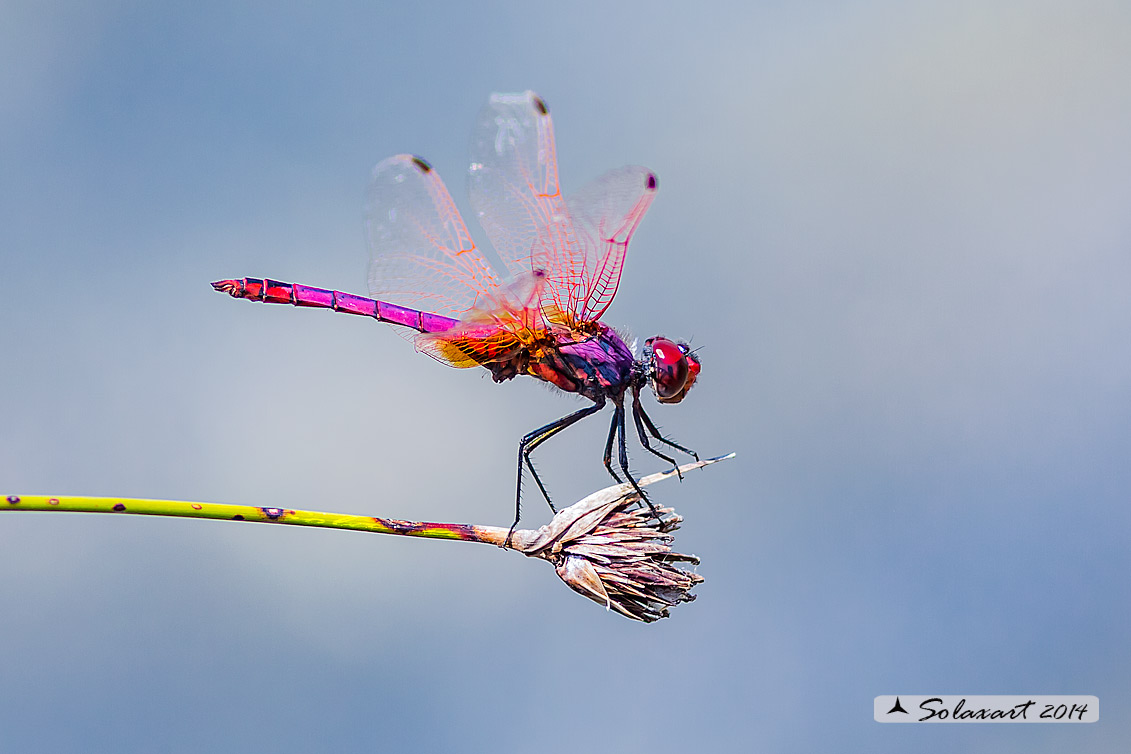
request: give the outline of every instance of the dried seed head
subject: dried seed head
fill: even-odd
[[[563,544],[556,567],[557,574],[574,590],[632,619],[651,622],[667,616],[669,607],[696,599],[690,589],[704,580],[699,574],[678,568],[679,563],[698,565],[698,558],[671,552],[672,536],[668,533],[677,528],[681,519],[668,508],[660,509],[664,522],[658,526],[648,510],[637,507],[629,510],[622,507],[617,509],[590,533]]]
[[[683,520],[669,508],[661,508],[658,522],[648,509],[639,507],[639,494],[628,485],[617,485],[599,491],[576,504],[557,513],[549,523],[536,531],[522,530],[515,532],[512,543],[515,548],[531,557],[539,557],[553,563],[560,578],[575,591],[631,619],[649,622],[668,616],[670,607],[696,599],[689,591],[704,579],[696,573],[679,568],[681,564],[699,564],[698,558],[673,552],[670,547],[674,539],[672,534]],[[639,480],[642,486],[675,474],[675,470]],[[723,459],[711,459],[681,467],[681,473]]]

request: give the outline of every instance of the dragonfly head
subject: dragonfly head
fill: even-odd
[[[658,336],[645,341],[644,360],[651,386],[660,403],[680,403],[696,380],[701,368],[700,361],[685,343],[677,342]]]

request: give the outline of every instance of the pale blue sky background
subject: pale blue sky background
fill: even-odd
[[[483,374],[443,369],[371,321],[232,301],[208,288],[216,278],[259,274],[364,293],[363,190],[370,166],[390,154],[415,151],[433,161],[463,209],[468,135],[489,92],[537,89],[553,110],[565,191],[614,166],[644,163],[660,175],[660,193],[634,242],[620,294],[606,319],[643,337],[661,332],[703,345],[703,379],[682,405],[652,411],[671,434],[707,454],[737,451],[738,459],[655,490],[688,518],[676,544],[703,557],[700,599],[651,627],[628,622],[568,592],[546,567],[488,547],[214,522],[26,514],[0,517],[0,750],[22,752],[401,751],[1120,752],[1131,737],[1131,421],[1131,9],[1123,2],[624,3],[264,4],[4,3],[0,17],[0,492],[141,496],[313,508],[431,520],[509,523],[516,439],[579,405],[528,380],[497,387]],[[870,719],[875,694],[932,693],[1098,694],[1102,721],[1092,726],[881,726]],[[606,423],[596,419],[545,446],[539,465],[559,500],[573,500],[607,483],[599,459]],[[637,450],[640,472],[660,469]]]

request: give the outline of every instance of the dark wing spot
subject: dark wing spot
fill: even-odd
[[[646,180],[646,188],[653,191],[657,189],[658,183],[656,175],[653,173],[649,173]]]
[[[413,156],[411,161],[422,173],[430,173],[433,167],[424,159],[418,156]]]
[[[7,497],[7,503],[14,505],[20,503],[20,497],[13,495]]]
[[[241,514],[237,514],[232,517],[232,520],[235,520],[240,521],[245,520],[244,516]]]
[[[535,108],[540,115],[548,115],[548,108],[544,101],[539,97],[535,95],[533,99],[533,103]]]
[[[126,506],[122,503],[118,503],[113,506],[113,510],[116,511],[124,511],[126,510]]]

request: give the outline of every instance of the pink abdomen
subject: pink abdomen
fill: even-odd
[[[326,308],[345,313],[371,317],[379,321],[407,327],[423,333],[443,332],[453,327],[459,320],[338,291],[251,277],[241,279],[223,280],[212,283],[214,289],[235,297],[266,303],[277,303],[318,308]]]

